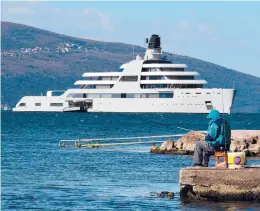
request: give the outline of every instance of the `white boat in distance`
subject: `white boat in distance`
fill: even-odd
[[[85,79],[77,81],[73,84],[81,87],[63,91],[62,95],[56,96],[58,91],[48,91],[46,96],[24,96],[12,110],[16,112],[66,112],[73,111],[96,112],[139,112],[186,113],[209,113],[210,110],[216,109],[223,113],[230,113],[235,95],[235,89],[203,88],[203,85],[208,83],[204,80],[196,80],[194,77],[200,75],[196,72],[191,72],[185,71],[186,64],[174,64],[168,60],[162,59],[162,52],[160,38],[158,35],[152,35],[149,40],[148,44],[144,58],[137,55],[136,59],[122,65],[117,72],[89,72],[82,75]]]

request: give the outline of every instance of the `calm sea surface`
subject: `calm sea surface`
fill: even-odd
[[[108,147],[93,149],[60,148],[58,142],[62,139],[95,138],[176,134],[187,132],[176,127],[181,127],[196,130],[206,130],[207,122],[206,115],[147,114],[125,114],[101,113],[97,114],[85,113],[24,113],[2,112],[1,124],[2,128],[1,134],[2,144],[1,157],[2,201],[2,210],[188,210],[227,210],[231,211],[240,210],[260,210],[260,204],[252,203],[216,203],[202,202],[198,203],[181,201],[179,195],[179,169],[192,165],[192,157],[188,156],[157,155],[149,153],[150,145],[143,145]],[[260,129],[260,114],[238,114],[225,117],[230,121],[232,129]],[[163,191],[170,191],[175,193],[175,199],[159,198],[155,194]],[[250,158],[249,164],[260,164],[260,160]],[[212,158],[211,165],[215,162]]]

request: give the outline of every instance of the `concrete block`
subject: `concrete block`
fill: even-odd
[[[220,169],[216,168],[194,167],[186,168],[180,170],[180,193],[181,197],[187,198],[193,200],[200,200],[223,201],[232,201],[236,200],[243,201],[260,201],[260,167],[255,167],[239,169]]]

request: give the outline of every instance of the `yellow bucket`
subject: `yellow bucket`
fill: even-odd
[[[246,157],[245,152],[228,152],[228,167],[234,169],[240,168],[244,167],[244,166],[246,162]]]

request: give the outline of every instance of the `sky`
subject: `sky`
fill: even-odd
[[[144,39],[152,34],[160,34],[163,51],[196,58],[210,62],[239,71],[260,77],[260,66],[258,62],[260,59],[260,2],[229,2],[221,1],[217,2],[203,1],[198,2],[192,1],[166,1],[162,2],[156,1],[116,1],[112,2],[108,1],[101,2],[81,1],[1,1],[1,20],[25,24],[63,34],[78,37],[104,41],[119,42],[144,46]]]

